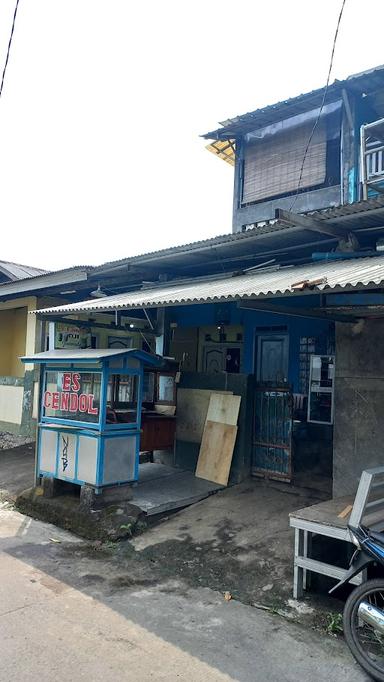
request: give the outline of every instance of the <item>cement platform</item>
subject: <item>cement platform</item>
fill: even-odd
[[[139,480],[132,490],[133,495],[129,502],[138,508],[148,516],[185,507],[195,503],[207,497],[214,492],[223,488],[221,485],[195,477],[193,472],[175,468],[158,463],[142,463],[139,468]]]

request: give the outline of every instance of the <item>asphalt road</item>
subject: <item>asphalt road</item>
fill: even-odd
[[[241,682],[297,682],[302,680],[363,682],[368,680],[351,658],[343,642],[297,626],[282,618],[233,601],[226,602],[220,594],[207,589],[190,590],[175,579],[158,584],[132,583],[129,576],[114,577],[108,560],[101,555],[96,558],[82,541],[48,524],[34,521],[9,509],[0,508],[0,681],[57,682],[72,680],[147,682],[157,680],[199,682],[234,680]]]

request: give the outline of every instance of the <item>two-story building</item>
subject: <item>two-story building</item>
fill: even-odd
[[[317,90],[226,121],[219,129],[205,135],[213,152],[234,165],[233,234],[104,264],[93,269],[90,277],[107,296],[76,299],[64,305],[40,307],[38,317],[44,325],[85,325],[92,332],[100,322],[129,332],[139,326],[143,347],[177,358],[181,371],[179,391],[191,392],[198,390],[232,391],[242,397],[237,441],[232,466],[231,481],[239,481],[250,473],[294,482],[343,494],[355,489],[362,467],[382,463],[380,448],[384,433],[384,357],[381,351],[384,305],[384,260],[382,256],[384,240],[384,179],[382,125],[384,114],[384,66]],[[184,423],[177,426],[175,452],[166,460],[194,470],[200,445],[199,436],[185,428]],[[55,334],[48,334],[53,348]]]

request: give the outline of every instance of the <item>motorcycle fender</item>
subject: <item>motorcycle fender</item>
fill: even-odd
[[[347,583],[354,577],[367,567],[369,564],[374,563],[374,559],[369,555],[363,551],[357,550],[352,557],[349,570],[346,573],[343,579],[336,584],[330,591],[329,589],[329,594],[333,593],[343,585]]]

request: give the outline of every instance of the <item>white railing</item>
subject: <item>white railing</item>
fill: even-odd
[[[361,129],[361,179],[364,199],[368,198],[368,192],[369,188],[378,189],[382,182],[384,185],[384,118],[376,121],[362,126]]]
[[[366,149],[365,153],[366,173],[366,177],[368,181],[371,179],[375,179],[379,176],[384,176],[384,145],[380,145],[375,148],[371,149]]]

